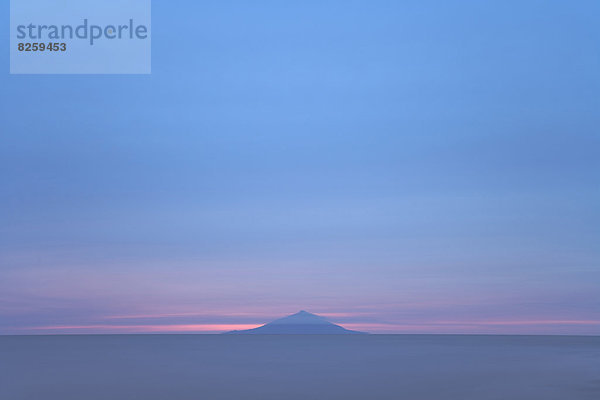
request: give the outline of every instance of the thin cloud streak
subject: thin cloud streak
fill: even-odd
[[[357,330],[368,331],[374,333],[424,333],[447,334],[459,333],[464,334],[470,333],[511,334],[543,333],[548,334],[566,334],[570,330],[574,333],[590,335],[600,334],[600,321],[596,320],[543,320],[513,321],[509,320],[487,321],[458,321],[438,321],[410,323],[348,323],[343,325],[347,328]],[[578,327],[580,331],[571,330]]]
[[[265,313],[253,313],[249,312],[243,313],[221,313],[223,312],[216,313],[204,312],[200,313],[196,312],[188,312],[184,313],[169,313],[147,314],[118,315],[112,315],[101,317],[104,319],[110,320],[111,319],[155,319],[177,317],[252,317],[261,316]]]
[[[471,331],[475,333],[494,333],[503,334],[497,328],[502,326],[509,327],[514,326],[528,328],[540,328],[547,333],[558,332],[563,333],[562,329],[566,327],[600,327],[600,320],[532,320],[462,321],[435,321],[424,323],[347,323],[343,324],[345,328],[376,333],[465,333]],[[118,325],[104,324],[90,324],[88,325],[62,325],[21,328],[22,331],[51,334],[62,333],[221,333],[226,331],[256,328],[262,324],[153,324],[149,325],[143,324]]]
[[[186,324],[182,325],[75,325],[53,326],[47,326],[24,328],[24,330],[57,332],[55,331],[76,331],[74,332],[90,331],[86,333],[109,333],[112,331],[120,333],[157,333],[196,332],[200,333],[215,332],[215,333],[232,330],[249,329],[259,326],[255,324]]]

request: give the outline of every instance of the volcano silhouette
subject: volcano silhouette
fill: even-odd
[[[365,334],[365,332],[354,331],[346,329],[341,326],[332,323],[320,316],[304,311],[278,319],[256,328],[245,330],[236,330],[225,333],[230,334]]]

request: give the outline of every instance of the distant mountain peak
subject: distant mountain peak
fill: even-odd
[[[227,332],[233,334],[360,334],[365,332],[352,331],[330,322],[323,317],[303,310],[298,312],[275,320],[259,327],[252,329]]]

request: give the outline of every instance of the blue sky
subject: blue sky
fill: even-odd
[[[152,12],[152,76],[8,76],[8,50],[0,54],[6,72],[0,76],[0,111],[2,126],[0,153],[0,333],[150,331],[140,326],[187,326],[186,331],[218,331],[220,324],[257,324],[301,309],[330,315],[332,320],[357,329],[386,332],[600,333],[600,278],[599,219],[600,31],[596,22],[600,4],[594,1],[457,1],[411,1],[201,2],[154,2]],[[8,5],[1,12],[8,20]]]

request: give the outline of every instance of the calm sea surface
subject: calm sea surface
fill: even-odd
[[[100,400],[143,399],[147,400],[278,399],[326,399],[491,400],[553,400],[600,399],[600,337],[536,336],[367,335],[330,336],[191,335],[91,335],[87,336],[0,336],[0,400]]]

